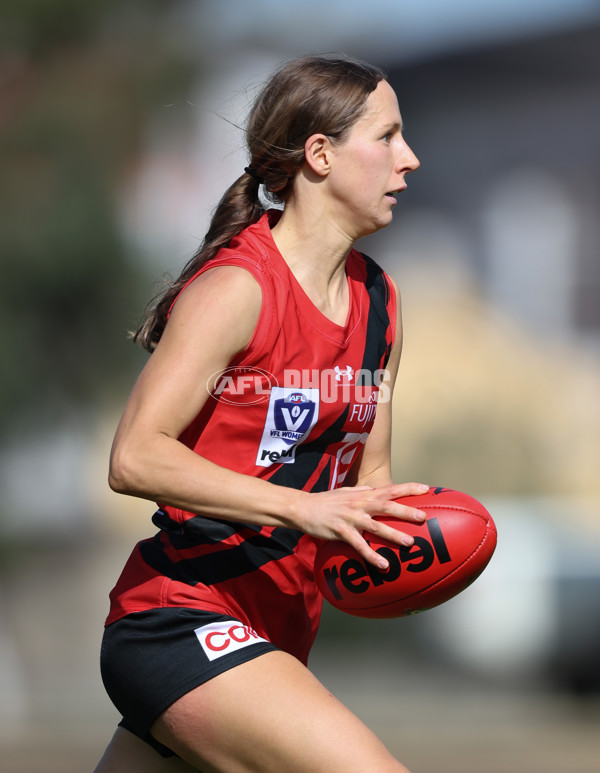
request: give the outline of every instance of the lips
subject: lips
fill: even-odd
[[[386,193],[385,196],[391,198],[395,201],[398,194],[399,194],[406,189],[406,183],[404,183],[401,187],[392,191]]]
[[[406,182],[403,182],[401,186],[399,188],[389,192],[385,195],[396,197],[397,195],[405,190],[407,186]]]

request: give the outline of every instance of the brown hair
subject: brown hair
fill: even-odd
[[[227,246],[233,237],[258,220],[264,211],[258,196],[260,183],[264,184],[267,195],[283,203],[290,197],[295,175],[304,163],[304,148],[306,140],[316,132],[341,142],[364,110],[367,97],[386,76],[379,68],[348,57],[336,56],[308,56],[290,62],[284,66],[268,81],[259,94],[250,112],[246,129],[246,137],[250,158],[250,170],[245,172],[228,188],[215,210],[208,230],[200,247],[184,268],[178,279],[169,283],[168,287],[151,302],[134,337],[150,352],[154,350],[164,330],[171,305],[187,281],[223,247]]]

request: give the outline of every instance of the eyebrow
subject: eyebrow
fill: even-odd
[[[386,124],[382,127],[382,130],[388,132],[394,130],[402,132],[404,128],[402,121],[398,122],[394,122]]]

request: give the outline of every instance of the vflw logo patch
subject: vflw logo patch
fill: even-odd
[[[266,467],[278,463],[290,463],[294,461],[296,448],[306,437],[318,420],[319,398],[319,390],[315,388],[298,388],[274,386],[271,390],[266,420],[256,460],[256,466]]]

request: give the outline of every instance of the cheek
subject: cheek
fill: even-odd
[[[361,207],[369,205],[374,197],[380,197],[382,189],[386,188],[390,175],[390,164],[387,153],[375,148],[366,148],[362,147],[353,149],[343,161],[347,162],[337,168],[335,174],[335,181],[332,180],[333,188],[337,195]]]
[[[372,193],[382,185],[386,185],[389,175],[389,166],[379,153],[373,152],[365,152],[356,157],[355,162],[355,180],[357,185],[366,192]]]
[[[364,165],[366,169],[370,174],[373,181],[382,182],[386,184],[393,169],[393,163],[391,154],[386,146],[381,149],[378,148],[366,154],[363,160]]]

